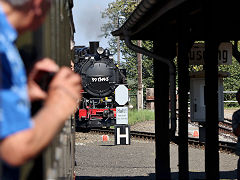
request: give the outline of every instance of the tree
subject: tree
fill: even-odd
[[[230,77],[224,78],[223,84],[224,86],[224,91],[238,91],[238,90],[240,87],[240,72],[239,70],[240,66],[238,61],[233,57],[232,58],[232,65],[223,65],[219,66],[219,70],[221,71],[228,72],[230,73]],[[225,100],[231,100],[236,101],[235,94],[225,94],[224,96]],[[227,103],[224,105],[231,106],[229,107],[238,105],[235,103]]]
[[[224,81],[224,90],[231,91],[237,91],[239,89],[240,85],[240,77],[239,66],[239,62],[233,57],[232,61],[232,65],[221,65],[219,68],[219,70],[223,71],[228,72],[230,73],[230,77],[225,78]]]
[[[102,32],[103,32],[105,37],[111,37],[109,42],[110,50],[114,53],[118,52],[117,51],[117,39],[116,37],[112,37],[111,32],[119,28],[130,15],[133,11],[137,5],[138,1],[120,0],[116,0],[115,2],[109,3],[108,8],[103,12],[102,13],[102,17],[109,20],[108,21],[108,22],[101,27]],[[120,41],[121,52],[122,56],[122,60],[124,60],[124,62],[127,72],[128,84],[132,94],[136,94],[137,88],[137,56],[135,52],[126,47],[126,45],[122,42],[124,41]],[[142,62],[143,70],[143,79],[144,91],[146,87],[147,88],[153,87],[153,60],[146,56],[143,56]],[[148,41],[143,41],[141,46],[150,50],[152,49],[152,42]],[[132,43],[136,44],[136,40]],[[125,17],[123,18],[118,18],[120,17]]]

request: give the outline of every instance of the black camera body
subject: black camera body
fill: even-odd
[[[34,80],[35,80],[35,82],[39,85],[42,90],[47,91],[48,91],[49,85],[51,81],[55,75],[56,74],[55,72],[39,71],[36,76]]]

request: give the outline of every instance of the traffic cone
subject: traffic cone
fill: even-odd
[[[193,133],[193,137],[199,137],[199,133],[196,129]]]
[[[105,142],[109,140],[109,136],[107,135],[102,135],[102,141]]]

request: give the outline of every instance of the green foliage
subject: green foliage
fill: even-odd
[[[123,50],[122,52],[123,58],[126,62],[126,66],[128,79],[128,83],[129,87],[132,91],[133,95],[134,93],[136,94],[138,82],[137,75],[138,77],[137,63],[138,65],[137,58],[137,54],[126,47],[126,45],[123,45]],[[148,57],[143,55],[142,58],[142,75],[144,90],[145,92],[146,88],[151,88],[154,86],[153,75],[153,60]],[[147,49],[152,49],[152,42],[148,41],[142,41],[142,47],[146,48]],[[133,42],[136,43],[136,41]]]
[[[223,65],[219,66],[219,70],[223,71],[228,72],[230,73],[230,77],[225,78],[224,81],[224,90],[227,91],[237,91],[239,89],[240,85],[240,72],[239,70],[240,66],[238,61],[233,57],[232,61],[232,65]]]
[[[135,8],[137,6],[137,2],[135,1],[117,0],[116,1],[109,4],[107,9],[102,13],[102,17],[108,19],[107,23],[103,25],[101,29],[106,37],[110,36],[110,33],[115,30],[119,28],[129,16]],[[128,84],[132,94],[136,94],[137,88],[137,74],[138,76],[137,67],[137,54],[126,47],[126,45],[122,42],[124,41],[120,41],[120,46],[122,58],[123,61],[124,59],[124,64],[120,65],[125,67],[127,71]],[[143,56],[142,63],[143,78],[143,82],[144,88],[149,88],[153,87],[153,62],[149,57]],[[115,54],[117,51],[117,38],[111,36],[109,43],[110,48],[111,52]],[[151,50],[152,46],[152,42],[148,41],[143,41],[142,44],[143,47]],[[136,44],[136,41],[133,42]],[[126,17],[124,18],[121,17]]]
[[[219,70],[222,71],[228,72],[230,73],[230,77],[224,78],[223,85],[224,83],[224,91],[237,91],[240,87],[240,72],[239,70],[240,66],[238,61],[233,57],[232,60],[232,65],[223,65],[219,66]],[[236,101],[235,94],[236,93],[233,93],[229,94],[225,94],[224,96],[224,100],[232,101]],[[238,103],[225,103],[225,106],[228,107],[234,107],[238,106]]]
[[[139,122],[142,122],[148,120],[153,120],[155,119],[154,115],[154,111],[146,110],[141,110],[139,111],[135,109],[131,110],[129,110],[128,115],[129,121],[129,125],[133,125]]]
[[[130,101],[129,100],[129,105],[132,105],[133,107],[133,109],[137,109],[137,96],[135,92],[132,92],[130,89],[129,93]]]
[[[123,23],[130,15],[133,11],[137,5],[136,1],[122,0],[117,0],[113,2],[108,4],[108,8],[103,11],[105,12],[102,12],[102,18],[107,19],[108,19],[108,22],[101,27],[101,29],[105,36],[106,37],[112,36],[111,33],[113,31],[120,27]],[[109,45],[112,45],[116,43],[117,42],[114,42],[113,37]],[[123,17],[125,18],[120,18]]]

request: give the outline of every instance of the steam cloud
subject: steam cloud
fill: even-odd
[[[80,29],[82,34],[80,34],[81,38],[87,39],[90,41],[96,41],[94,40],[100,41],[101,37],[98,36],[101,34],[102,34],[100,29],[103,22],[101,15],[100,9],[101,7],[95,4],[94,3],[92,0],[86,0],[89,2],[85,4],[81,3],[82,6],[77,8],[80,12],[79,11],[77,18],[75,18],[75,26]]]

